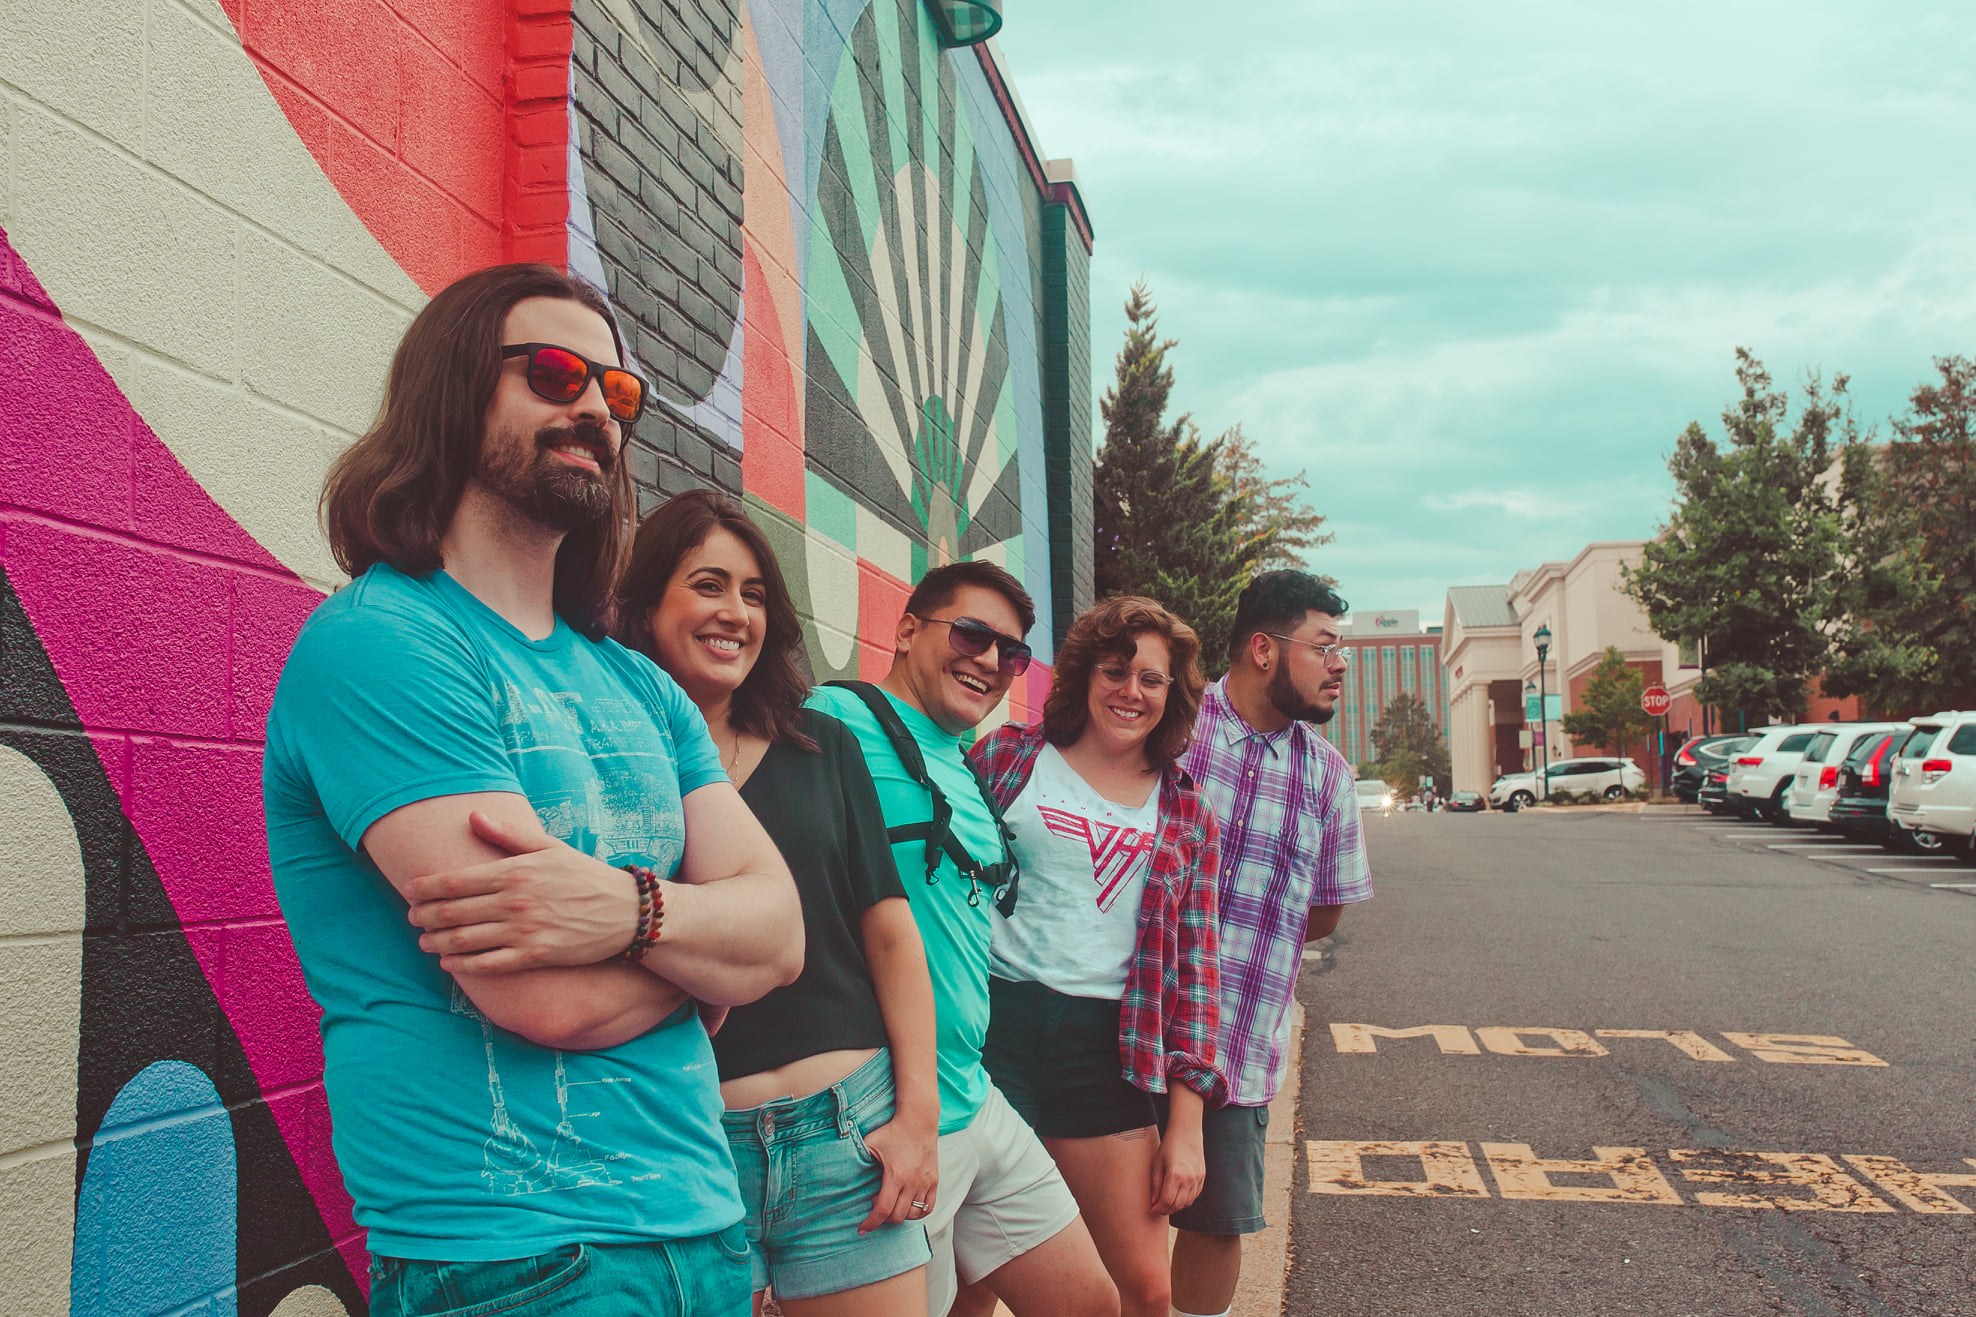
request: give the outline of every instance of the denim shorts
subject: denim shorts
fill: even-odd
[[[752,1306],[745,1230],[740,1221],[723,1231],[690,1239],[630,1245],[572,1244],[539,1256],[495,1261],[441,1262],[373,1256],[369,1312],[375,1317],[585,1317],[605,1313],[637,1313],[663,1317],[749,1317]]]
[[[895,1106],[890,1051],[882,1049],[839,1083],[806,1097],[783,1099],[754,1108],[725,1112],[723,1120],[744,1203],[754,1291],[772,1285],[776,1295],[799,1300],[842,1292],[894,1277],[926,1264],[931,1256],[924,1224],[914,1221],[881,1225],[861,1237],[857,1229],[870,1213],[883,1173],[863,1138],[891,1120]]]

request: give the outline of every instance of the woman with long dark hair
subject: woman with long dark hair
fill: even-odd
[[[1078,618],[1061,644],[1041,722],[1004,725],[973,751],[1004,811],[1021,871],[1020,901],[1006,918],[996,914],[991,951],[991,1019],[983,1060],[996,1084],[1042,1138],[1072,1190],[1129,1316],[1166,1317],[1170,1302],[1166,1216],[1193,1202],[1205,1177],[1201,1122],[1204,1104],[1226,1100],[1214,1050],[1219,1021],[1216,884],[1219,839],[1213,816],[1176,760],[1189,741],[1203,683],[1195,631],[1151,599],[1127,596],[1105,600]],[[1163,1095],[1168,1112],[1161,1131],[1156,1100]]]
[[[708,490],[679,495],[649,514],[638,532],[618,598],[619,637],[664,667],[701,709],[727,772],[789,863],[803,906],[807,959],[798,980],[728,1014],[713,1036],[727,1131],[745,1204],[757,1295],[768,1285],[789,1317],[925,1317],[925,1265],[930,1255],[923,1221],[936,1199],[938,1105],[932,989],[921,942],[888,845],[877,793],[855,738],[835,718],[801,707],[809,692],[796,611],[767,538],[737,503]]]

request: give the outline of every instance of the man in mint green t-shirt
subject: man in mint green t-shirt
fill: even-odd
[[[911,594],[896,631],[893,667],[875,691],[917,745],[927,775],[951,809],[950,837],[971,863],[966,874],[936,836],[932,851],[924,834],[933,814],[932,794],[907,770],[879,718],[857,692],[833,685],[817,689],[809,703],[843,722],[858,737],[889,828],[916,832],[892,848],[923,941],[935,996],[940,1101],[939,1180],[935,1204],[926,1222],[934,1256],[928,1266],[928,1312],[943,1317],[956,1297],[957,1281],[991,1290],[965,1295],[963,1307],[989,1309],[998,1295],[1017,1316],[1098,1317],[1118,1313],[1118,1296],[1068,1188],[1040,1140],[991,1083],[980,1058],[989,1020],[990,908],[1006,855],[1000,828],[963,753],[961,737],[991,715],[1029,659],[1021,638],[1034,622],[1034,604],[1017,579],[991,562],[967,561],[929,570]]]
[[[455,1310],[658,1313],[671,1317],[743,1317],[751,1307],[747,1245],[710,1045],[693,1000],[738,1005],[796,977],[802,954],[800,910],[786,867],[725,776],[698,709],[654,664],[603,637],[599,624],[629,522],[630,492],[619,451],[645,400],[599,295],[546,266],[501,266],[470,275],[438,294],[413,323],[395,357],[379,422],[332,469],[323,505],[333,550],[354,581],[325,601],[302,628],[271,704],[263,791],[274,884],[322,1023],[326,1089],[342,1173],[373,1255],[370,1310],[381,1317]]]

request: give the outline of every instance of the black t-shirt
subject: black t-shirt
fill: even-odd
[[[805,709],[800,727],[820,746],[816,753],[773,743],[739,792],[788,862],[801,900],[806,943],[804,968],[798,980],[750,1004],[734,1008],[712,1041],[721,1081],[756,1073],[828,1051],[884,1047],[888,1041],[863,949],[861,916],[881,899],[906,896],[889,845],[877,794],[856,738],[834,717]]]

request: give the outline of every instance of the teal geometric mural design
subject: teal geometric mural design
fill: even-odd
[[[920,0],[875,0],[856,20],[832,86],[815,201],[810,210],[807,271],[807,448],[811,469],[897,530],[911,545],[911,572],[990,550],[1020,573],[1022,519],[1016,419],[997,246],[990,233],[988,189],[950,55]]]

